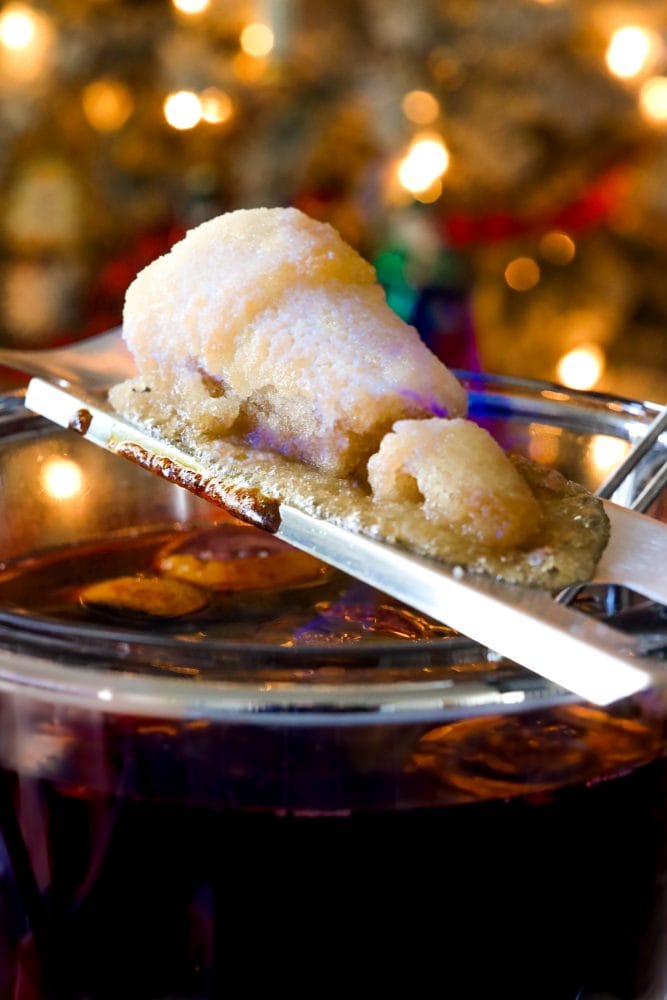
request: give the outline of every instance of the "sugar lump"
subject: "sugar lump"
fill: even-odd
[[[434,416],[460,416],[466,412],[466,394],[458,381],[387,304],[373,268],[330,227],[292,208],[241,210],[222,215],[191,230],[183,240],[141,272],[127,291],[123,333],[143,378],[150,381],[152,414],[191,444],[230,433],[343,477],[359,472],[396,419]]]

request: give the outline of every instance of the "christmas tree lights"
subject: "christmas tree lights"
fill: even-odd
[[[450,0],[364,0],[330,5],[322,0],[104,0],[65,0],[58,4],[14,0],[0,5],[0,190],[4,206],[0,228],[0,340],[7,345],[38,346],[84,336],[118,323],[124,290],[138,270],[190,226],[229,208],[290,203],[331,222],[379,266],[391,301],[449,361],[463,358],[501,372],[581,382],[565,359],[578,350],[601,352],[593,387],[667,400],[667,197],[667,1],[581,4],[572,0]]]

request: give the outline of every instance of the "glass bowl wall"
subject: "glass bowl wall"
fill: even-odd
[[[339,575],[323,587],[266,597],[251,592],[222,599],[223,622],[155,621],[76,613],[41,599],[56,568],[65,589],[109,572],[108,554],[142,547],[145,538],[218,522],[217,509],[25,412],[18,397],[0,402],[0,830],[16,881],[9,891],[0,871],[0,947],[4,941],[3,915],[18,902],[14,983],[41,983],[23,995],[103,999],[125,995],[206,1000],[275,986],[281,975],[310,996],[323,973],[343,991],[365,979],[392,989],[397,977],[430,989],[436,961],[447,994],[455,997],[643,998],[665,996],[664,939],[667,821],[664,724],[647,699],[598,710],[463,637],[436,628]],[[653,419],[656,407],[513,381],[470,377],[472,415],[491,428],[502,443],[594,487]],[[637,486],[665,452],[661,441],[637,473]]]
[[[31,593],[8,601],[8,587],[0,607],[0,760],[14,772],[30,771],[103,791],[114,788],[122,768],[124,784],[139,790],[150,772],[168,797],[190,796],[207,801],[232,799],[251,808],[320,810],[433,804],[469,798],[471,792],[442,780],[443,769],[452,768],[450,744],[437,765],[415,766],[425,739],[433,758],[432,732],[467,719],[551,710],[571,712],[573,696],[459,635],[388,637],[375,631],[339,639],[306,628],[305,638],[275,640],[275,630],[249,608],[239,612],[253,638],[239,639],[233,614],[227,634],[185,625],[69,620],[31,607]],[[0,551],[5,577],[51,552],[79,551],[82,570],[99,541],[122,545],[153,531],[213,524],[222,516],[214,507],[23,411],[20,397],[6,397],[0,409],[0,478],[3,495]],[[559,469],[593,489],[656,415],[654,405],[568,392],[557,387],[497,378],[468,376],[472,416],[492,431],[505,447]],[[527,761],[516,778],[519,787],[580,780],[582,769],[525,778],[536,762]],[[607,715],[578,708],[578,725],[605,728]],[[656,729],[640,734],[639,758],[655,752]],[[641,481],[665,450],[661,442],[636,474]],[[484,794],[494,794],[505,787],[490,781]],[[317,618],[317,608],[300,607],[300,614]],[[585,767],[604,770],[604,762],[590,760]]]

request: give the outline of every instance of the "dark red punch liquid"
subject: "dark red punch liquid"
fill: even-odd
[[[662,1000],[667,994],[667,793],[661,724],[575,705],[530,713],[465,718],[445,723],[236,722],[221,717],[165,718],[134,716],[0,698],[0,729],[4,766],[0,774],[0,827],[11,862],[14,889],[5,896],[17,912],[7,923],[1,984],[8,998],[58,1000],[196,1000],[219,997],[428,995],[455,1000]],[[202,630],[245,638],[258,630],[281,643],[354,643],[442,636],[441,627],[332,576],[301,580],[279,593],[215,593],[188,619],[82,602],[82,589],[105,579],[154,572],[156,555],[170,540],[159,538],[77,554],[70,551],[16,568],[0,579],[0,597],[19,612],[66,621],[135,624],[196,640]],[[196,671],[182,683],[197,684]]]

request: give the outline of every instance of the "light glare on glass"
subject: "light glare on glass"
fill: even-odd
[[[255,57],[260,57],[268,55],[274,47],[274,36],[272,30],[268,25],[260,23],[253,23],[246,26],[243,30],[240,37],[240,43],[241,47],[246,54]]]
[[[413,194],[420,194],[429,190],[447,170],[449,165],[449,153],[442,140],[434,137],[424,137],[415,140],[404,159],[400,163],[398,169],[398,180],[405,189]]]
[[[619,438],[612,437],[607,435],[597,435],[591,441],[589,449],[589,455],[596,473],[602,477],[617,467],[625,456],[628,449],[627,443]]]
[[[44,490],[52,499],[63,500],[69,499],[80,493],[83,487],[84,478],[81,469],[77,463],[69,459],[55,458],[45,461],[41,471],[41,479]]]
[[[660,47],[660,41],[656,33],[648,29],[633,25],[627,25],[616,30],[611,37],[605,56],[608,69],[615,76],[621,79],[632,79],[648,69],[653,62]]]
[[[200,99],[195,93],[188,91],[179,91],[168,96],[164,103],[164,115],[167,122],[170,126],[178,130],[187,130],[196,126],[202,118],[202,107]]]
[[[660,76],[647,79],[640,90],[639,99],[639,108],[644,118],[651,122],[660,123],[667,122],[667,77]]]
[[[562,433],[562,429],[539,424],[530,423],[529,429],[530,436],[528,444],[528,455],[532,460],[545,465],[551,465],[556,464],[560,450]]]
[[[580,345],[566,354],[558,361],[557,372],[559,381],[568,386],[575,389],[585,390],[593,388],[597,384],[605,366],[605,354],[597,344]]]
[[[440,112],[440,106],[438,101],[432,94],[427,91],[419,90],[413,90],[405,94],[402,103],[402,110],[407,119],[417,124],[424,125],[432,124],[436,119]]]

